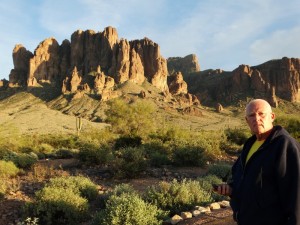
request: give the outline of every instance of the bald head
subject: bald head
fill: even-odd
[[[246,116],[250,113],[254,105],[255,106],[259,106],[259,107],[264,109],[265,112],[272,112],[272,110],[271,106],[266,100],[262,99],[255,99],[253,100],[252,100],[247,104],[246,109]]]
[[[270,104],[266,101],[262,99],[257,99],[250,101],[246,107],[246,118],[245,116],[248,125],[251,130],[252,133],[256,135],[258,140],[264,139],[266,138],[273,127],[273,122],[275,118],[275,114],[272,111]]]

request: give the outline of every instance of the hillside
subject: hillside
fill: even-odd
[[[0,109],[0,135],[7,136],[13,133],[45,134],[48,133],[76,133],[76,116],[83,117],[83,130],[92,128],[101,129],[108,125],[104,122],[106,117],[104,111],[108,108],[107,103],[86,95],[78,99],[70,99],[66,96],[60,95],[51,100],[46,100],[39,96],[36,91],[33,93],[29,91],[19,91],[12,95],[5,97],[5,92],[1,92]],[[214,108],[205,107],[201,105],[192,107],[196,111],[183,111],[179,106],[178,100],[172,97],[166,98],[160,94],[153,86],[149,85],[140,86],[129,82],[119,87],[120,97],[129,102],[139,99],[155,104],[157,108],[155,117],[162,120],[165,124],[180,127],[181,129],[198,130],[216,130],[228,127],[235,127],[246,126],[243,122],[243,112],[242,108],[232,107],[225,108],[222,112],[218,113]],[[143,98],[138,97],[141,91],[147,91],[147,97]]]
[[[0,136],[5,137],[14,134],[39,134],[62,133],[76,133],[76,116],[67,115],[57,110],[54,110],[48,107],[45,102],[30,93],[26,92],[20,92],[11,96],[0,101]],[[83,122],[83,130],[92,128],[101,129],[108,124],[91,122],[84,119]]]

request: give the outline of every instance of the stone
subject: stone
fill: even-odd
[[[212,210],[220,209],[221,208],[219,203],[215,202],[216,203],[211,203],[209,207],[210,207],[211,211]]]
[[[177,215],[175,215],[172,217],[171,217],[170,221],[172,225],[174,225],[180,222],[181,221],[183,221],[183,218],[176,214]]]
[[[180,217],[181,215],[181,218],[185,220],[186,219],[192,218],[192,213],[190,212],[181,212]]]

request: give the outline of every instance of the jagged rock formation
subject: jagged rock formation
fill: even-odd
[[[279,60],[272,60],[257,66],[251,67],[247,65],[241,65],[236,69],[231,72],[225,72],[221,70],[209,70],[197,73],[184,75],[184,78],[188,84],[188,88],[189,92],[197,95],[202,102],[219,102],[228,103],[237,102],[246,97],[263,98],[269,101],[274,108],[278,105],[278,98],[293,102],[300,102],[300,59],[290,58],[285,57]]]
[[[116,28],[108,27],[102,32],[97,33],[91,30],[84,31],[78,30],[71,35],[71,42],[65,39],[60,46],[54,38],[48,38],[40,43],[33,54],[28,51],[21,45],[16,46],[13,53],[14,67],[9,76],[10,83],[30,87],[35,86],[46,81],[54,85],[60,85],[63,93],[80,91],[101,94],[111,88],[111,85],[123,83],[129,80],[140,85],[146,80],[159,89],[164,92],[168,92],[167,79],[167,62],[160,54],[160,49],[158,45],[147,38],[140,40],[128,41],[124,39],[119,40]]]
[[[184,94],[188,93],[187,88],[187,84],[183,79],[182,73],[180,72],[175,72],[175,73],[168,77],[168,82],[169,90],[171,94],[175,95],[182,94],[180,93]]]
[[[14,69],[12,69],[9,76],[9,80],[11,84],[18,84],[22,86],[24,86],[27,82],[27,76],[29,69],[29,61],[33,56],[33,54],[20,44],[17,44],[13,50],[13,59]]]
[[[195,72],[199,72],[200,71],[200,67],[197,56],[195,54],[191,54],[182,58],[180,57],[171,57],[167,59],[168,66],[168,70],[169,74],[173,74],[175,72],[181,72],[184,74]]]
[[[103,101],[120,96],[115,87],[128,81],[140,85],[147,81],[168,97],[169,92],[176,97],[177,102],[188,107],[192,105],[203,103],[214,103],[230,104],[246,97],[265,98],[276,108],[279,98],[294,102],[300,102],[300,59],[290,58],[285,57],[280,60],[272,60],[257,66],[242,65],[230,72],[219,70],[211,70],[201,71],[196,54],[192,54],[183,58],[175,57],[166,60],[160,54],[160,49],[158,45],[147,38],[140,40],[127,41],[126,39],[119,39],[116,28],[106,27],[102,33],[91,30],[82,31],[78,30],[71,35],[71,40],[64,40],[61,45],[53,38],[49,38],[43,41],[38,45],[33,54],[21,45],[16,45],[13,51],[14,68],[9,75],[9,87],[19,86],[36,87],[46,83],[59,88],[63,94],[71,94],[77,98],[85,94],[92,95]]]

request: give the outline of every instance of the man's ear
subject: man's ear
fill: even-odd
[[[274,121],[276,117],[275,114],[275,113],[272,112],[271,115],[272,121]]]

